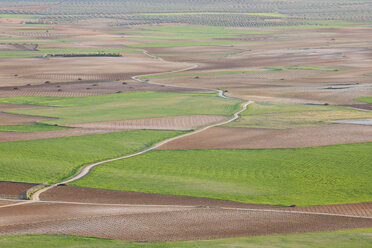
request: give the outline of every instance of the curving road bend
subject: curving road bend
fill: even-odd
[[[148,152],[160,147],[161,146],[175,140],[180,139],[184,137],[193,135],[204,131],[214,127],[222,125],[227,124],[234,121],[239,118],[239,116],[242,112],[246,110],[248,105],[253,103],[253,101],[249,101],[244,103],[239,111],[235,113],[232,118],[226,121],[210,125],[205,127],[201,129],[196,130],[190,133],[185,134],[168,139],[156,144],[153,146],[142,151],[128,155],[116,158],[106,160],[91,164],[84,167],[77,175],[70,179],[48,186],[37,191],[32,194],[32,201],[40,201],[40,195],[45,192],[53,188],[58,186],[60,184],[66,184],[80,179],[84,177],[89,174],[92,169],[99,165],[119,160],[121,160],[137,156]],[[220,96],[226,98],[223,93],[223,91],[219,91]]]

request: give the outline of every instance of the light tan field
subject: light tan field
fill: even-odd
[[[28,84],[41,84],[46,81],[63,82],[82,80],[97,81],[108,81],[127,80],[136,75],[146,74],[180,69],[185,67],[183,63],[165,62],[159,63],[158,61],[141,53],[129,53],[121,57],[110,57],[86,58],[82,57],[74,58],[32,58],[2,59],[2,64],[0,68],[0,86],[20,86]]]
[[[300,128],[279,130],[250,128],[218,127],[212,128],[204,132],[170,142],[156,149],[164,150],[167,149],[261,149],[284,148],[295,148],[344,144],[366,142],[372,142],[372,126],[352,125],[346,125],[341,124],[337,125],[331,125]]]
[[[101,129],[81,128],[78,128],[74,129],[70,129],[53,131],[35,132],[11,132],[1,131],[0,134],[0,142],[18,141],[25,140],[30,140],[43,139],[63,137],[76,136],[99,134],[114,132],[125,131],[125,129]]]
[[[193,115],[189,116],[180,116],[156,118],[128,120],[108,122],[99,122],[89,123],[73,124],[69,126],[76,127],[84,128],[109,129],[124,129],[128,130],[137,129],[148,129],[171,130],[188,130],[195,129],[202,126],[209,125],[215,123],[221,122],[227,119],[227,116],[204,115]]]

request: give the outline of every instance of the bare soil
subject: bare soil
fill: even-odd
[[[283,148],[296,148],[318,146],[367,142],[372,142],[372,126],[366,126],[339,124],[331,125],[281,130],[246,128],[215,127],[201,133],[185,137],[168,143],[158,148],[159,150],[174,149],[260,149]]]
[[[108,81],[93,80],[81,81],[62,82],[60,81],[51,81],[47,84],[44,83],[49,80],[47,80],[42,84],[18,86],[16,90],[14,87],[0,87],[0,97],[32,96],[41,96],[64,97],[70,97],[93,96],[107,94],[123,93],[127,92],[144,91],[178,92],[203,93],[210,93],[213,91],[175,87],[170,87],[159,85],[135,82],[137,81],[129,79],[130,80]]]
[[[78,79],[85,80],[101,80],[105,81],[126,80],[130,79],[132,76],[181,69],[185,67],[184,63],[168,62],[159,62],[157,59],[151,58],[141,53],[129,53],[121,57],[94,57],[90,58],[84,57],[62,58],[18,58],[2,59],[2,65],[0,68],[0,86],[12,86],[10,87],[25,85],[29,83],[34,84],[42,84],[45,80],[56,81],[77,81]]]
[[[30,116],[24,115],[12,114],[8,113],[0,112],[0,124],[1,126],[12,125],[17,125],[34,124],[38,122],[39,121],[46,120],[50,120],[51,118],[46,117]]]
[[[46,203],[35,203],[0,209],[0,235],[42,234],[46,233],[65,234],[133,241],[164,241],[187,240],[224,238],[275,234],[329,231],[352,228],[366,228],[372,226],[372,220],[368,219],[295,213],[285,212],[271,212],[258,210],[221,209],[147,206],[100,206]]]
[[[97,129],[81,128],[77,128],[75,129],[70,129],[54,131],[34,132],[0,132],[0,142],[18,141],[25,140],[45,139],[52,138],[72,136],[78,136],[96,134],[100,134],[104,133],[124,131],[124,129]]]
[[[360,104],[348,105],[344,105],[347,107],[360,108],[358,109],[372,110],[372,103],[368,103],[366,104]]]
[[[174,116],[157,118],[141,119],[128,120],[107,122],[83,123],[79,124],[73,124],[69,126],[76,127],[84,128],[113,129],[148,129],[171,130],[190,130],[195,129],[199,127],[211,124],[220,122],[228,118],[226,116],[206,115],[192,115],[188,116]]]
[[[35,186],[35,184],[24,183],[6,182],[0,182],[0,198],[23,198],[21,197],[22,195],[23,197],[27,190]],[[0,202],[1,204],[1,200]]]

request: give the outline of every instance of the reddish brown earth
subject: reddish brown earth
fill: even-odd
[[[34,203],[3,208],[0,212],[0,235],[44,234],[48,233],[78,235],[132,241],[167,241],[222,238],[291,233],[328,231],[353,228],[366,228],[372,226],[372,219],[355,218],[349,217],[308,214],[262,210],[226,209],[212,209],[159,206],[125,206],[60,204],[54,203]]]
[[[12,125],[17,125],[34,124],[40,121],[45,120],[49,120],[53,118],[33,116],[22,115],[0,112],[0,124],[1,126]]]
[[[14,87],[29,84],[42,84],[45,80],[56,81],[76,81],[80,78],[82,80],[101,80],[105,81],[126,80],[130,79],[132,76],[181,69],[186,67],[184,63],[168,62],[163,61],[161,62],[142,53],[130,53],[122,55],[124,57],[96,57],[88,58],[84,57],[62,58],[32,58],[2,59],[2,65],[0,68],[0,86],[9,86]]]
[[[42,83],[42,84],[18,86],[16,90],[14,87],[0,87],[0,97],[32,96],[45,96],[68,97],[95,96],[95,95],[112,94],[122,92],[147,91],[176,92],[208,93],[213,91],[177,87],[170,87],[159,85],[135,82],[134,80],[121,80],[119,81],[84,81],[62,82],[58,82],[52,81],[48,84]]]
[[[290,208],[289,209],[296,211],[314,212],[323,213],[341,214],[348,215],[363,216],[367,216],[372,217],[372,202],[368,202],[366,203],[344,204],[335,205],[315,206],[302,207]]]
[[[211,124],[220,122],[227,119],[227,116],[205,115],[192,115],[188,116],[175,116],[155,118],[127,120],[107,122],[99,122],[89,123],[73,124],[68,126],[84,128],[113,129],[148,129],[171,130],[188,130],[195,129],[199,127]]]
[[[55,131],[33,132],[0,132],[0,142],[18,141],[23,140],[28,140],[43,139],[63,137],[72,136],[78,136],[96,134],[100,134],[104,133],[124,131],[125,130],[115,129],[100,129],[78,128],[73,128],[71,129],[61,130]]]
[[[335,125],[330,125],[311,127],[280,130],[247,128],[215,127],[200,133],[182,138],[168,143],[156,149],[164,150],[169,149],[259,149],[282,148],[294,148],[343,144],[366,142],[372,142],[372,126],[346,125],[340,123]]]
[[[11,6],[1,7],[0,10],[26,10],[24,11],[31,10],[43,10],[51,7],[57,5],[55,4],[45,4],[43,5],[36,5],[20,6]]]
[[[0,198],[23,198],[27,190],[35,186],[35,184],[24,183],[4,182],[0,182]]]
[[[344,106],[348,107],[358,108],[361,109],[372,110],[372,103],[368,103],[366,104],[361,104],[347,105]]]

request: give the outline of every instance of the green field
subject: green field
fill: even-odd
[[[0,181],[8,181],[38,183],[48,182],[49,183],[58,182],[75,174],[84,165],[111,158],[133,153],[141,150],[167,138],[180,134],[182,132],[162,131],[130,131],[124,132],[103,134],[58,138],[26,141],[4,142],[0,143]]]
[[[278,71],[276,70],[257,70],[253,71],[226,71],[210,72],[192,73],[171,74],[152,75],[146,76],[140,76],[139,78],[145,79],[148,78],[161,78],[174,77],[193,76],[212,75],[220,75],[239,74],[245,74],[264,73],[270,71]]]
[[[157,92],[134,92],[130,93],[124,93],[98,96],[82,97],[20,97],[0,98],[0,103],[27,104],[46,106],[55,106],[60,108],[17,109],[7,112],[40,116],[54,117],[59,119],[43,121],[43,123],[64,125],[75,123],[80,123],[121,120],[145,118],[173,116],[192,115],[202,114],[209,115],[231,115],[239,109],[242,101],[238,100],[224,99],[214,94],[195,94],[179,93]]]
[[[362,98],[357,98],[358,101],[367,102],[368,103],[372,103],[372,97],[360,97]]]
[[[40,17],[41,16],[36,15],[22,14],[0,14],[0,18],[7,18],[11,19],[9,18],[22,19],[36,19]]]
[[[372,241],[372,228],[366,229],[359,229],[317,233],[292,234],[252,237],[224,239],[211,240],[191,241],[167,242],[131,242],[103,239],[77,236],[63,235],[36,235],[10,236],[0,237],[0,246],[11,248],[47,248],[51,247],[58,248],[85,248],[89,247],[94,248],[184,248],[274,248],[282,247],[289,248],[363,248],[369,247]]]
[[[342,69],[326,67],[310,66],[303,66],[295,65],[297,66],[293,66],[273,67],[269,67],[269,69],[290,69],[307,70],[312,70],[329,71],[342,71]]]
[[[372,200],[372,180],[370,176],[372,172],[372,143],[355,144],[295,149],[230,150],[187,150],[153,151],[138,157],[110,163],[94,169],[89,176],[72,183],[77,186],[142,192],[205,197],[251,203],[282,205],[317,205],[365,202]]]
[[[174,26],[170,26],[153,26],[143,27],[136,30],[110,31],[110,33],[116,33],[135,34],[138,38],[149,39],[179,39],[192,40],[226,38],[231,38],[244,36],[248,35],[267,34],[269,32],[260,31],[256,31],[240,29],[232,29],[224,27],[212,26],[198,26],[192,25]],[[229,42],[232,43],[232,41]]]
[[[304,127],[330,124],[328,121],[351,119],[357,119],[372,118],[372,112],[370,111],[353,109],[349,108],[332,106],[320,105],[283,104],[278,104],[263,102],[262,102],[249,105],[247,110],[243,112],[241,118],[234,122],[227,124],[227,126],[234,127],[266,128],[273,129],[280,129]]]
[[[227,52],[225,53],[222,52],[218,53],[179,53],[161,54],[152,54],[153,56],[166,57],[184,56],[228,56],[238,54],[238,52]]]
[[[198,46],[202,46],[223,45],[243,44],[252,43],[256,43],[258,42],[250,41],[242,41],[226,40],[228,41],[220,40],[213,40],[211,41],[195,41],[175,42],[160,42],[148,43],[133,45],[128,45],[128,47],[138,48],[157,47],[183,47]]]
[[[14,125],[4,126],[0,126],[0,131],[19,132],[34,132],[51,131],[55,131],[60,130],[69,129],[69,127],[65,127],[50,125],[38,123],[37,124],[25,125]]]

